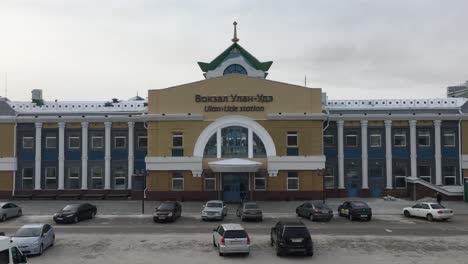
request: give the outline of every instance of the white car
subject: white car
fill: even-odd
[[[21,207],[20,207],[15,204],[8,202],[4,202],[0,203],[0,220],[3,222],[7,220],[9,218],[22,216],[22,211]]]
[[[239,253],[247,255],[250,253],[250,239],[247,233],[243,227],[239,224],[220,224],[217,228],[213,229],[213,246],[217,248],[220,256],[224,256],[224,254],[229,253]]]
[[[203,204],[203,209],[201,214],[202,220],[210,220],[214,219],[219,220],[223,220],[224,218],[227,214],[227,208],[224,202],[225,201],[215,200],[210,200],[212,201],[208,201],[204,206]]]
[[[448,209],[441,205],[437,203],[419,203],[411,207],[403,208],[403,214],[407,217],[420,217],[425,218],[429,221],[436,220],[446,220],[452,218],[454,214],[452,209]]]

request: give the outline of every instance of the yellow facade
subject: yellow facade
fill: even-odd
[[[0,158],[10,157],[14,157],[15,155],[14,150],[15,152],[15,124],[7,123],[0,123],[0,136],[1,134],[0,143]]]

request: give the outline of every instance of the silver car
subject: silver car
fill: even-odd
[[[247,233],[243,227],[239,224],[220,224],[217,228],[213,229],[213,246],[217,248],[220,256],[223,256],[227,253],[241,253],[247,255],[250,253],[250,239]]]
[[[227,214],[227,208],[223,201],[217,200],[210,200],[212,201],[208,201],[204,206],[203,204],[203,209],[201,214],[202,220],[212,220],[214,219],[219,220],[223,220],[224,218]]]
[[[246,221],[244,220],[250,219],[258,221],[262,221],[263,220],[263,216],[262,211],[259,207],[256,202],[247,202],[240,205],[237,210],[236,215],[241,218],[241,221]]]
[[[20,249],[23,254],[28,255],[41,255],[45,249],[54,245],[55,239],[55,234],[54,230],[52,226],[48,224],[28,224],[21,227],[11,238]]]
[[[15,204],[8,202],[3,202],[1,203],[0,204],[0,213],[1,221],[3,222],[7,220],[9,218],[22,216],[22,211],[21,207],[20,207]]]

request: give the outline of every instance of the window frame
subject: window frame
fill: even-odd
[[[148,143],[148,136],[138,136],[137,139],[137,147],[141,149],[147,149]],[[146,146],[144,146],[142,147],[140,143],[140,140],[144,138],[145,140],[146,138]]]
[[[418,147],[430,147],[431,145],[431,135],[430,131],[419,131],[417,137],[417,141]],[[419,139],[423,137],[427,137],[427,141],[428,143],[423,145],[423,144],[420,143]]]
[[[442,170],[443,176],[442,174],[443,181],[443,185],[451,186],[456,185],[457,171],[457,166],[449,165],[447,166],[443,166]],[[445,175],[445,168],[448,167],[452,167],[454,175]],[[450,185],[446,183],[446,179],[453,179],[453,184],[450,184]]]
[[[286,176],[287,184],[287,191],[299,191],[300,189],[299,173],[295,171],[289,171],[291,172],[287,172],[287,178]],[[290,188],[290,182],[289,184],[290,179],[292,180],[296,180],[297,182],[297,188],[295,189]],[[290,174],[295,174],[295,176],[291,176]]]
[[[104,137],[102,136],[92,136],[91,139],[91,149],[103,149],[104,147]],[[93,141],[97,139],[100,139],[101,142],[101,146],[99,147],[95,146],[95,141]]]
[[[425,165],[418,165],[418,178],[420,178],[420,179],[432,184],[432,170],[431,166]],[[420,172],[421,167],[425,167],[429,169],[429,175],[421,175],[421,170]],[[424,179],[429,179],[429,181],[428,181]]]
[[[22,139],[22,148],[25,149],[33,149],[35,144],[34,145],[35,141],[34,143],[34,137],[28,136],[23,136]],[[32,144],[31,142],[31,147],[25,147],[25,140],[31,140]]]
[[[397,166],[396,163],[393,167],[394,183],[395,189],[405,189],[407,188],[407,184],[406,180],[408,172],[408,168],[405,163],[405,166]],[[397,167],[404,168],[405,173],[404,174],[406,175],[398,175],[394,172],[398,171],[396,169]],[[403,178],[404,180],[404,187],[401,187],[397,186],[397,183],[399,178]]]
[[[96,189],[96,190],[105,188],[104,187],[104,172],[103,167],[99,166],[95,166],[91,167],[91,189]],[[100,180],[101,182],[101,188],[95,188],[95,184],[93,183],[97,180]],[[99,177],[94,175],[95,169],[99,169],[101,177],[100,175]]]
[[[451,132],[447,133],[444,133],[443,136],[443,146],[446,147],[455,147],[456,145],[456,137],[455,133]],[[451,136],[453,139],[453,144],[450,145],[446,144],[446,138],[447,136]]]
[[[260,173],[255,173],[254,176],[254,191],[266,191],[267,189],[267,181],[265,175]],[[263,181],[263,188],[258,188],[257,185],[257,180]],[[259,175],[261,176],[256,176]]]
[[[56,149],[57,147],[57,137],[55,136],[46,136],[45,141],[45,148],[48,149]],[[50,146],[49,146],[48,142],[49,144],[49,139],[54,139],[55,141],[55,145],[54,147]]]
[[[114,141],[113,148],[116,149],[126,149],[127,147],[127,140],[126,136],[114,136],[113,141]],[[123,138],[123,144],[124,142],[123,146],[117,146],[117,140],[122,140]]]
[[[395,133],[393,136],[393,146],[396,147],[405,147],[407,146],[406,133]],[[402,137],[404,142],[405,143],[401,145],[397,145],[396,142],[395,143],[397,137]]]
[[[359,145],[358,139],[358,135],[356,134],[346,134],[345,137],[345,147],[358,147]],[[355,138],[355,145],[352,145],[348,143],[348,138]]]
[[[372,148],[381,148],[382,146],[382,136],[383,135],[374,133],[369,135],[369,146]],[[372,142],[372,138],[374,137],[378,137],[378,141],[379,141],[378,145],[373,145]]]
[[[71,149],[76,150],[81,148],[81,140],[80,136],[69,136],[68,139],[68,149]],[[77,139],[78,145],[77,147],[73,146],[71,146],[72,139]]]
[[[27,180],[31,181],[31,189],[35,188],[34,187],[34,176],[35,172],[33,167],[23,167],[21,171],[21,183],[22,189],[26,189],[28,188],[24,188],[24,181]],[[31,176],[29,177],[24,177],[26,168],[31,170]]]
[[[45,178],[44,176],[45,182],[45,189],[56,189],[58,186],[58,180],[57,169],[56,167],[48,166],[49,167],[45,167],[44,170]],[[48,180],[54,180],[55,182],[56,187],[54,188],[48,188]],[[54,173],[55,176],[53,177],[49,176],[49,173],[48,173],[50,169],[53,169]]]
[[[127,188],[127,179],[126,168],[122,166],[117,166],[113,168],[112,172],[113,184],[113,188],[117,190],[123,190]],[[121,180],[123,179],[124,180],[124,184],[117,184],[117,180]]]
[[[323,185],[325,189],[334,189],[335,187],[335,168],[333,167],[326,167],[326,171],[327,175],[324,175],[324,181]],[[325,178],[332,179],[332,183],[331,187],[327,187],[326,183]],[[330,172],[331,169],[331,174]]]
[[[204,175],[203,180],[203,185],[204,191],[216,191],[216,175],[212,173],[208,173]],[[209,181],[210,183],[212,180],[213,184],[213,188],[207,188],[207,184],[205,184]]]
[[[332,134],[325,134],[324,133],[323,138],[324,147],[334,147],[335,145],[335,136]],[[332,140],[331,144],[326,144],[325,142],[325,138],[331,138]]]
[[[177,191],[175,192],[184,191],[185,187],[184,176],[182,173],[173,173],[171,177],[171,191]],[[180,189],[174,189],[174,182],[177,181],[181,181],[182,183],[182,188]],[[175,177],[176,176],[178,177]]]
[[[184,137],[183,132],[172,132],[172,138],[171,136],[172,142],[171,141],[172,148],[176,148],[179,149],[184,147]],[[175,138],[181,138],[181,145],[179,146],[175,146],[174,143]]]
[[[286,144],[287,148],[298,148],[299,144],[299,139],[298,132],[296,131],[287,131],[286,140]],[[289,145],[289,138],[291,137],[295,137],[296,139],[296,145]]]

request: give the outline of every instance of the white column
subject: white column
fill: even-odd
[[[218,128],[216,134],[216,140],[217,154],[217,158],[221,158],[222,156],[222,141],[221,128]]]
[[[337,134],[338,140],[338,188],[340,189],[344,189],[344,141],[343,143],[344,137],[344,130],[343,132],[344,126],[344,121],[342,120],[338,120],[337,122],[336,120],[338,131],[338,136]]]
[[[64,152],[65,146],[65,123],[63,122],[59,122],[58,125],[59,130],[58,139],[58,189],[63,191],[64,187],[64,164],[65,156]]]
[[[248,128],[248,158],[253,158],[253,132],[251,128]]]
[[[128,189],[132,189],[132,176],[134,173],[134,131],[135,123],[133,122],[128,122],[128,176],[127,185]]]
[[[386,161],[386,189],[393,189],[393,185],[392,164],[392,132],[391,134],[392,121],[390,120],[386,120],[384,121],[385,127],[385,147],[386,155],[385,153]]]
[[[433,123],[434,123],[435,133],[435,161],[436,181],[436,185],[443,185],[442,180],[442,166],[441,157],[442,159],[441,150],[441,120],[434,120]]]
[[[410,148],[411,168],[411,177],[417,177],[417,145],[416,128],[417,120],[411,120],[409,121],[410,131]]]
[[[104,189],[111,189],[111,131],[112,123],[110,122],[104,122],[105,128],[105,179],[105,184]]]
[[[88,189],[88,122],[83,122],[81,123],[82,131],[82,174],[81,172],[82,178],[82,184],[81,189],[85,190]]]
[[[41,190],[41,150],[42,130],[42,123],[36,121],[35,126],[35,186],[34,190]]]
[[[362,149],[361,147],[362,167],[362,189],[367,189],[369,188],[368,183],[368,142],[367,137],[368,121],[366,120],[362,120],[361,123],[361,143]]]

